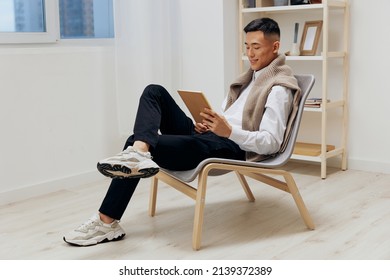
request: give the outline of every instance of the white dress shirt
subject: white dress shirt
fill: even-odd
[[[258,131],[248,131],[242,129],[242,121],[243,109],[249,93],[253,85],[254,81],[260,74],[261,70],[255,73],[251,83],[247,86],[236,101],[225,111],[223,111],[226,106],[227,100],[226,97],[222,105],[222,113],[232,127],[232,131],[229,139],[235,142],[243,151],[249,151],[264,155],[276,153],[280,148],[283,141],[285,131],[288,118],[292,108],[292,104],[293,96],[291,90],[282,86],[274,86],[271,91],[268,97],[265,105],[265,109],[261,123]]]

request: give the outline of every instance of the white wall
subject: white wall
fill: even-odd
[[[389,78],[390,52],[389,54],[390,36],[388,29],[390,22],[388,14],[390,7],[390,1],[377,0],[363,1],[350,0],[351,4],[351,21],[350,92],[350,125],[349,148],[349,168],[390,173],[390,128],[389,124],[390,116],[389,108],[390,100],[390,91],[387,82]]]
[[[178,103],[182,103],[176,92],[179,89],[190,89],[204,91],[208,96],[213,106],[220,107],[228,84],[226,77],[230,80],[235,76],[237,69],[237,59],[232,59],[236,54],[237,41],[228,39],[236,37],[236,22],[231,20],[231,15],[236,17],[237,0],[215,0],[211,1],[205,0],[192,1],[180,0],[169,0],[161,1],[145,0],[141,1],[137,0],[129,1],[122,0],[117,2],[117,17],[120,24],[117,40],[116,50],[117,58],[117,90],[120,121],[120,130],[123,137],[131,133],[140,94],[146,85],[152,83],[162,84],[173,94]],[[233,42],[232,46],[225,48],[227,43]],[[227,64],[229,67],[230,71],[225,71]],[[231,30],[224,28],[225,23]],[[225,15],[229,16],[228,21]]]
[[[146,83],[161,83],[173,92],[178,88],[191,88],[205,91],[215,106],[219,106],[230,82],[238,73],[237,52],[237,4],[235,0],[168,0],[163,1],[143,0],[118,0],[116,12],[120,23],[116,47],[108,46],[70,46],[56,45],[21,47],[0,46],[0,125],[1,129],[0,146],[0,203],[12,200],[12,193],[16,193],[19,198],[54,190],[70,184],[76,185],[101,178],[95,169],[96,161],[115,152],[123,146],[123,141],[131,131],[139,96]],[[390,158],[388,121],[389,117],[387,108],[390,100],[386,87],[387,67],[390,61],[390,56],[387,51],[390,44],[390,37],[384,30],[390,23],[386,13],[390,8],[390,1],[372,0],[369,5],[364,1],[351,1],[351,34],[349,168],[390,173]]]
[[[119,135],[115,99],[115,77],[114,50],[112,46],[90,47],[68,47],[56,45],[45,45],[41,46],[24,46],[20,47],[4,46],[0,47],[0,96],[0,123],[1,131],[0,144],[0,202],[12,200],[13,193],[23,198],[33,194],[38,194],[42,191],[55,190],[66,184],[78,184],[101,178],[96,171],[96,163],[101,157],[113,152],[112,146],[116,143]],[[4,195],[1,194],[11,190],[15,192]]]
[[[171,90],[172,79],[171,76],[173,66],[171,41],[172,34],[175,30],[171,28],[171,1],[135,0],[129,1],[121,0],[116,2],[116,16],[117,20],[116,41],[116,67],[117,101],[120,133],[123,141],[132,132],[133,124],[138,104],[139,97],[146,85],[153,83],[161,84]]]

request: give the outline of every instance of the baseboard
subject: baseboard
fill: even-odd
[[[373,161],[365,160],[354,158],[349,158],[348,163],[348,168],[351,169],[364,171],[371,172],[390,174],[390,162],[385,162]]]
[[[371,161],[363,159],[349,158],[348,160],[347,169],[359,170],[362,171],[379,173],[390,174],[390,162],[385,162]],[[341,158],[335,157],[336,158],[331,158],[327,160],[327,166],[337,168],[341,168]],[[317,165],[321,164],[318,162],[306,162],[309,163]],[[298,162],[301,160],[295,160]]]
[[[42,195],[60,190],[72,186],[77,186],[91,183],[96,182],[102,180],[102,175],[95,170],[87,172],[81,174],[77,174],[67,177],[61,178],[32,185],[24,186],[17,189],[0,192],[0,205],[12,203],[18,201],[24,200]]]

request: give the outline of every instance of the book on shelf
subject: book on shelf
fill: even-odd
[[[314,97],[312,98],[307,98],[307,100],[305,102],[305,107],[312,107],[317,108],[321,107],[322,102],[322,98],[318,98]],[[330,102],[330,100],[327,100],[327,102]]]

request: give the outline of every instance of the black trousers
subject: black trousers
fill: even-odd
[[[245,158],[245,152],[241,150],[237,144],[226,138],[218,136],[211,132],[204,133],[200,134],[195,132],[193,122],[180,108],[169,93],[162,86],[156,85],[149,85],[145,89],[141,96],[134,126],[134,134],[129,137],[125,143],[124,150],[138,140],[148,143],[150,146],[150,152],[155,162],[162,168],[174,170],[187,170],[195,168],[201,161],[207,158],[214,157],[237,159],[241,160]],[[140,179],[136,178],[129,178],[125,179],[113,179],[104,198],[99,210],[102,213],[112,218],[119,220],[125,211],[130,200],[138,184]]]

